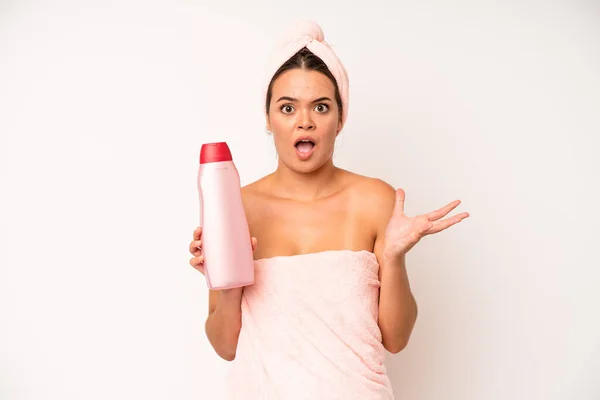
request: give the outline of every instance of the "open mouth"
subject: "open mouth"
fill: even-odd
[[[296,142],[295,146],[298,151],[303,154],[307,154],[311,152],[315,146],[315,142],[310,139],[301,139]]]

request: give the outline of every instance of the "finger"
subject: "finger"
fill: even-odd
[[[195,256],[197,256],[201,254],[201,253],[200,249],[202,244],[202,240],[196,240],[191,242],[189,248],[189,252]]]
[[[456,200],[439,209],[434,211],[427,214],[427,216],[430,221],[434,221],[439,219],[445,216],[446,215],[460,204],[461,202],[460,200]]]
[[[191,266],[198,270],[199,271],[204,274],[204,268],[203,264],[204,258],[203,256],[197,256],[199,257],[195,257],[191,258],[189,262]]]
[[[189,261],[190,265],[195,268],[196,267],[199,265],[203,265],[204,260],[204,256],[202,255],[194,257],[192,257]]]
[[[256,249],[257,247],[257,239],[256,237],[253,237],[251,238],[252,248],[253,253]]]
[[[199,240],[201,237],[202,231],[202,227],[198,227],[194,230],[193,235],[193,240]]]
[[[433,221],[433,227],[428,230],[425,234],[434,234],[444,230],[470,216],[468,213],[463,213],[452,217],[438,221]]]
[[[396,190],[395,206],[394,211],[395,214],[404,214],[405,193],[403,189],[400,188]]]

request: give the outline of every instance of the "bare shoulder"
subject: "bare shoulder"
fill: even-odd
[[[386,228],[393,213],[395,204],[396,194],[396,189],[384,180],[378,178],[362,176],[359,175],[354,178],[356,183],[353,185],[353,198],[357,199],[358,212],[364,225],[373,237],[373,251],[378,258],[379,262],[382,262],[382,252]]]
[[[351,186],[353,194],[369,214],[387,214],[392,212],[394,206],[396,189],[385,181],[379,178],[365,176],[349,172],[353,175],[349,178],[353,181]]]
[[[396,189],[388,183],[382,179],[349,172],[347,173],[348,185],[348,189],[352,198],[353,208],[361,220],[363,225],[375,238],[379,237],[387,225],[393,213],[395,202]]]
[[[268,203],[265,195],[266,189],[266,185],[269,175],[268,175],[257,180],[242,187],[241,190],[242,200],[247,217],[251,225],[259,216],[261,214],[261,210],[264,210]]]
[[[264,187],[269,175],[268,175],[246,185],[241,188],[242,196],[250,200],[259,196],[264,192]]]

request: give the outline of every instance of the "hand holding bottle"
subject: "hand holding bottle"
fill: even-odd
[[[204,258],[202,254],[200,249],[202,245],[202,227],[197,227],[193,233],[193,239],[189,245],[189,252],[194,256],[189,260],[190,265],[199,271],[204,275]],[[252,247],[252,251],[255,252],[257,245],[257,238],[251,236]]]

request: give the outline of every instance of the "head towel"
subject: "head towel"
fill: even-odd
[[[347,72],[341,62],[333,51],[329,44],[324,40],[324,33],[320,26],[314,21],[300,21],[290,26],[284,33],[276,45],[269,59],[266,70],[263,87],[263,110],[266,100],[267,91],[271,80],[278,69],[287,61],[299,51],[305,47],[322,60],[326,65],[336,80],[342,103],[342,125],[345,123],[348,111],[349,84]]]

